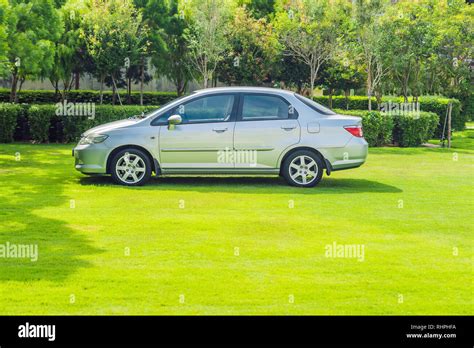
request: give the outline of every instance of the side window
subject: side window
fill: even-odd
[[[175,114],[179,114],[183,119],[183,123],[204,122],[220,122],[229,120],[230,119],[234,103],[234,95],[228,94],[224,94],[222,95],[218,95],[203,97],[183,104],[177,107],[174,111]]]
[[[242,120],[251,120],[258,119],[262,120],[269,119],[282,119],[295,118],[293,117],[295,110],[289,104],[279,97],[267,95],[243,95],[242,114]]]

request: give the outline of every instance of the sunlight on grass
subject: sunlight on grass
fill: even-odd
[[[302,189],[286,186],[283,180],[275,177],[174,177],[156,178],[144,187],[130,188],[113,185],[108,177],[85,177],[75,171],[70,153],[71,145],[38,145],[16,144],[0,145],[0,243],[37,243],[39,250],[38,262],[0,257],[0,312],[5,314],[472,314],[472,196],[473,158],[472,130],[456,134],[452,149],[410,148],[370,148],[368,163],[356,170],[335,172],[314,189]],[[333,243],[365,245],[365,258],[362,263],[353,258],[327,258],[324,247]],[[21,161],[15,161],[15,152],[21,152]]]

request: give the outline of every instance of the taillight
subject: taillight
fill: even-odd
[[[363,137],[363,133],[362,126],[360,125],[354,125],[350,126],[344,126],[344,130],[345,129],[354,136],[357,137]]]

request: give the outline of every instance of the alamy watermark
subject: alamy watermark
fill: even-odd
[[[257,164],[257,150],[235,150],[227,147],[223,150],[219,150],[217,153],[217,163],[238,164],[247,164],[251,167],[255,167]]]
[[[380,111],[385,114],[390,116],[411,115],[409,116],[420,117],[420,103],[418,102],[404,103],[400,103],[390,101],[381,103]]]
[[[95,119],[95,103],[91,102],[87,102],[83,103],[79,102],[77,103],[69,102],[65,100],[56,104],[56,112],[55,112],[57,116],[86,116],[90,119]]]
[[[325,257],[330,258],[356,258],[359,262],[363,262],[365,259],[365,244],[339,244],[335,241],[331,244],[327,244],[325,247]]]
[[[49,341],[55,341],[55,337],[56,329],[55,325],[46,325],[48,324],[43,325],[31,324],[27,321],[26,323],[18,327],[18,338],[45,338]]]
[[[19,244],[11,243],[7,241],[6,243],[0,245],[0,258],[21,258],[30,259],[31,262],[36,262],[38,259],[38,244]]]

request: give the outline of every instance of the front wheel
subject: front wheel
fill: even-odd
[[[311,151],[303,150],[299,150],[287,157],[283,164],[282,172],[283,176],[290,185],[301,187],[312,187],[318,184],[322,178],[323,170],[323,163],[320,157]]]
[[[138,186],[142,185],[150,179],[152,170],[151,167],[151,162],[148,156],[143,152],[137,149],[126,149],[117,153],[112,160],[110,169],[113,180],[119,184],[129,186]]]

